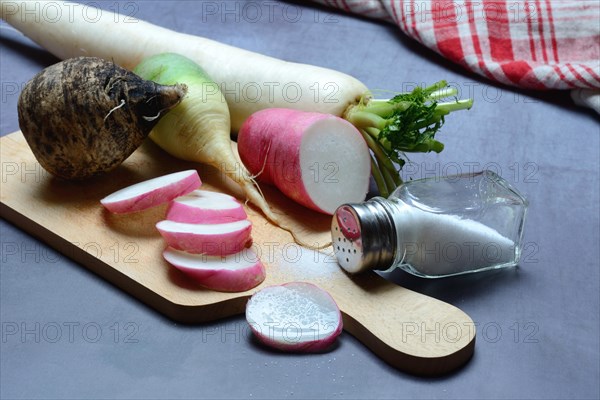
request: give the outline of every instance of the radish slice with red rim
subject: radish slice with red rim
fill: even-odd
[[[243,207],[235,197],[221,193],[202,190],[196,190],[186,195],[176,198],[171,202],[167,211],[166,219],[177,222],[192,223],[210,224],[232,222],[246,219],[247,215]]]
[[[169,247],[162,254],[166,261],[189,276],[203,286],[209,289],[227,292],[241,292],[249,290],[262,283],[265,278],[265,269],[260,259],[252,249],[245,249],[238,253],[223,257],[218,257],[199,254],[193,254],[178,250]]]
[[[266,287],[254,294],[247,303],[246,312],[246,318],[252,330],[259,340],[270,347],[286,351],[311,352],[324,350],[333,343],[342,330],[342,315],[335,301],[327,292],[315,285],[304,282],[292,282],[283,285]]]
[[[170,201],[180,196],[187,194],[201,186],[201,180],[196,170],[187,170],[162,176],[141,182],[132,185],[117,191],[107,196],[100,201],[105,208],[114,213],[127,213],[141,211]]]
[[[163,220],[156,224],[156,227],[166,241],[168,245],[176,249],[194,253],[213,255],[227,255],[239,252],[250,242],[251,236],[252,224],[248,219],[244,220],[221,224],[192,224]]]

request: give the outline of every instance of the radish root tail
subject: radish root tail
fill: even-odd
[[[332,241],[321,245],[317,244],[311,244],[301,239],[292,227],[285,223],[272,211],[260,189],[260,188],[255,187],[259,185],[252,179],[251,179],[238,182],[243,190],[247,198],[247,200],[259,208],[270,222],[289,233],[292,237],[295,243],[311,250],[321,250],[332,246]]]
[[[264,171],[266,167],[268,158],[268,155],[270,151],[271,146],[271,142],[269,142],[266,151],[263,164],[259,172],[254,175],[251,175],[250,178],[254,183],[260,192],[260,188],[258,184],[256,183],[255,178],[259,177]],[[261,194],[262,196],[262,191]]]
[[[109,116],[115,111],[119,109],[125,105],[126,103],[127,102],[123,99],[121,99],[120,104],[111,109],[106,116],[105,116],[103,121],[106,121]]]

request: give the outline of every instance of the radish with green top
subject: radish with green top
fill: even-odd
[[[235,197],[222,193],[203,190],[196,190],[186,195],[176,198],[169,205],[166,215],[166,219],[177,222],[207,224],[212,224],[232,222],[247,219],[247,214],[241,204]]]
[[[290,108],[310,112],[321,112],[345,118],[357,126],[373,152],[372,173],[381,194],[385,197],[401,182],[397,164],[402,164],[406,152],[442,151],[441,143],[434,140],[434,135],[441,127],[447,114],[453,111],[471,108],[472,100],[454,100],[447,103],[437,103],[443,98],[456,96],[457,90],[448,88],[444,81],[425,89],[418,88],[414,91],[389,100],[372,99],[366,86],[358,80],[344,73],[309,65],[288,62],[261,55],[203,38],[176,32],[141,21],[131,22],[126,18],[102,9],[93,21],[87,21],[81,13],[73,13],[76,3],[44,1],[36,7],[27,2],[0,1],[1,18],[61,59],[84,55],[100,57],[131,69],[148,57],[161,53],[172,52],[184,55],[200,65],[224,92],[229,107],[232,130],[237,131],[248,117],[255,112],[268,108]],[[250,196],[246,185],[246,196],[272,220],[278,220],[255,195]],[[44,10],[45,4],[51,4],[58,17],[50,20],[30,10]],[[174,153],[188,154],[189,150],[183,148]],[[185,141],[176,145],[185,147]],[[243,93],[256,93],[250,97]],[[210,93],[216,92],[211,86]]]
[[[248,219],[239,221],[219,224],[206,224],[184,223],[165,220],[157,223],[156,227],[167,243],[171,247],[191,253],[223,256],[238,253],[250,243],[250,238],[252,227],[251,223]]]
[[[103,206],[108,210],[114,213],[128,213],[140,211],[165,203],[196,190],[201,184],[200,178],[196,170],[187,170],[162,176],[144,181],[119,190],[107,196],[100,201]]]
[[[272,108],[260,111],[250,116],[242,126],[238,135],[238,150],[242,161],[248,169],[260,181],[273,184],[289,197],[302,205],[323,213],[332,214],[341,204],[359,202],[365,199],[369,186],[371,162],[367,145],[358,130],[346,120],[327,114],[302,112],[297,110]]]
[[[226,292],[241,292],[249,290],[257,286],[265,280],[265,268],[260,259],[252,249],[245,249],[238,253],[226,256],[209,256],[201,254],[193,254],[171,248],[167,248],[163,253],[164,259],[170,264],[190,277],[203,286],[209,289]]]
[[[254,294],[247,303],[246,310],[246,319],[253,332],[260,341],[269,346],[283,351],[304,352],[315,352],[327,349],[342,331],[343,325],[341,312],[333,298],[325,291],[314,284],[303,282],[293,282],[282,285],[266,287]]]

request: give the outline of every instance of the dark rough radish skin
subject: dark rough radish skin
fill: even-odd
[[[57,177],[68,179],[82,179],[94,176],[114,169],[138,148],[164,113],[178,104],[188,91],[185,85],[164,86],[143,79],[112,62],[92,57],[76,57],[53,65],[43,70],[27,83],[18,99],[18,115],[20,127],[36,158],[44,168]]]

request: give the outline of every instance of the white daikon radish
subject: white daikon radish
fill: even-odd
[[[103,58],[131,70],[145,58],[161,53],[176,53],[184,55],[200,65],[218,85],[225,95],[230,111],[232,130],[237,131],[245,119],[254,112],[271,107],[284,107],[328,113],[341,116],[350,105],[357,103],[367,90],[366,86],[357,79],[338,71],[305,64],[288,62],[231,46],[204,38],[177,32],[104,9],[98,10],[90,5],[46,0],[34,2],[14,1],[0,1],[1,18],[59,58],[65,59],[83,55]],[[95,15],[92,20],[86,15]],[[51,11],[51,16],[44,14]]]

